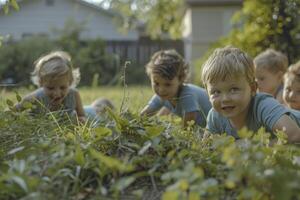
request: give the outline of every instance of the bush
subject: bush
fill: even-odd
[[[87,125],[77,126],[67,121],[58,125],[56,120],[50,116],[42,116],[35,118],[28,116],[26,112],[18,113],[11,111],[0,111],[1,122],[0,127],[0,199],[98,199],[132,199],[157,199],[161,197],[163,200],[176,199],[285,199],[300,199],[300,147],[285,144],[285,136],[278,133],[278,142],[270,146],[270,135],[262,130],[257,133],[252,133],[244,130],[239,133],[241,138],[237,143],[232,137],[224,135],[212,135],[204,138],[200,129],[189,127],[183,130],[180,126],[180,121],[164,120],[136,116],[129,112],[115,113],[110,113],[108,120],[95,129]]]
[[[3,82],[12,81],[22,86],[27,86],[31,83],[30,78],[30,74],[34,68],[34,61],[41,56],[51,51],[58,50],[63,50],[69,52],[72,57],[74,66],[80,68],[81,76],[80,86],[103,85],[113,85],[120,84],[124,63],[120,63],[118,55],[105,53],[105,42],[100,39],[85,41],[79,41],[79,35],[73,33],[68,37],[65,35],[60,36],[57,40],[51,40],[47,37],[42,37],[34,36],[18,42],[8,42],[2,45],[0,49],[0,77]],[[141,83],[145,83],[146,77],[143,67],[132,64],[126,70],[126,82],[134,84]]]

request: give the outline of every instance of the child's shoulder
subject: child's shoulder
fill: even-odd
[[[192,92],[190,93],[197,92],[204,93],[206,92],[205,89],[199,86],[189,83],[185,84],[183,86],[183,91],[188,92]]]

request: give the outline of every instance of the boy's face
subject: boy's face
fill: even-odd
[[[57,77],[48,79],[41,82],[41,87],[43,87],[46,95],[49,97],[52,105],[58,105],[62,103],[64,99],[67,95],[69,90],[70,84],[69,74]]]
[[[214,109],[222,115],[228,118],[232,121],[241,121],[245,120],[248,110],[252,94],[255,94],[256,88],[256,84],[250,85],[245,77],[240,77],[234,76],[236,77],[228,77],[224,80],[217,81],[213,83],[207,83],[207,90],[209,97],[211,103]]]
[[[295,80],[296,78],[295,76],[291,76],[286,80],[284,81],[283,98],[283,99],[285,103],[288,107],[293,109],[300,110],[300,83]]]
[[[256,68],[255,73],[256,80],[258,85],[258,91],[260,92],[264,92],[270,94],[274,96],[278,87],[282,84],[282,79],[283,73],[280,71],[276,73],[271,72],[268,70],[261,68]]]
[[[150,76],[152,88],[153,90],[161,99],[166,100],[172,101],[177,97],[179,88],[180,87],[182,83],[177,76],[170,80],[163,77],[158,74],[152,73]]]

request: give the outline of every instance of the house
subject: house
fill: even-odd
[[[186,60],[193,63],[202,56],[203,56],[210,46],[210,45],[216,41],[222,36],[224,36],[229,33],[232,27],[230,20],[235,12],[241,9],[243,1],[241,0],[186,0],[187,9],[184,18],[184,26],[183,35],[185,56]]]
[[[20,11],[11,10],[6,16],[2,10],[0,13],[0,36],[10,35],[14,39],[18,40],[31,35],[48,35],[51,39],[55,36],[52,29],[62,29],[68,21],[74,21],[78,24],[83,24],[84,30],[81,35],[82,39],[93,39],[99,37],[105,40],[137,40],[139,36],[138,30],[131,30],[124,34],[120,33],[114,21],[115,19],[115,13],[101,8],[82,0],[25,0],[19,2]]]

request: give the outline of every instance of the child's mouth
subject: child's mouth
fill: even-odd
[[[223,109],[222,110],[227,112],[231,111],[236,107],[234,106],[225,106],[221,108]]]
[[[56,103],[61,101],[62,98],[60,97],[56,97],[58,98],[54,98],[53,101],[54,102]]]

